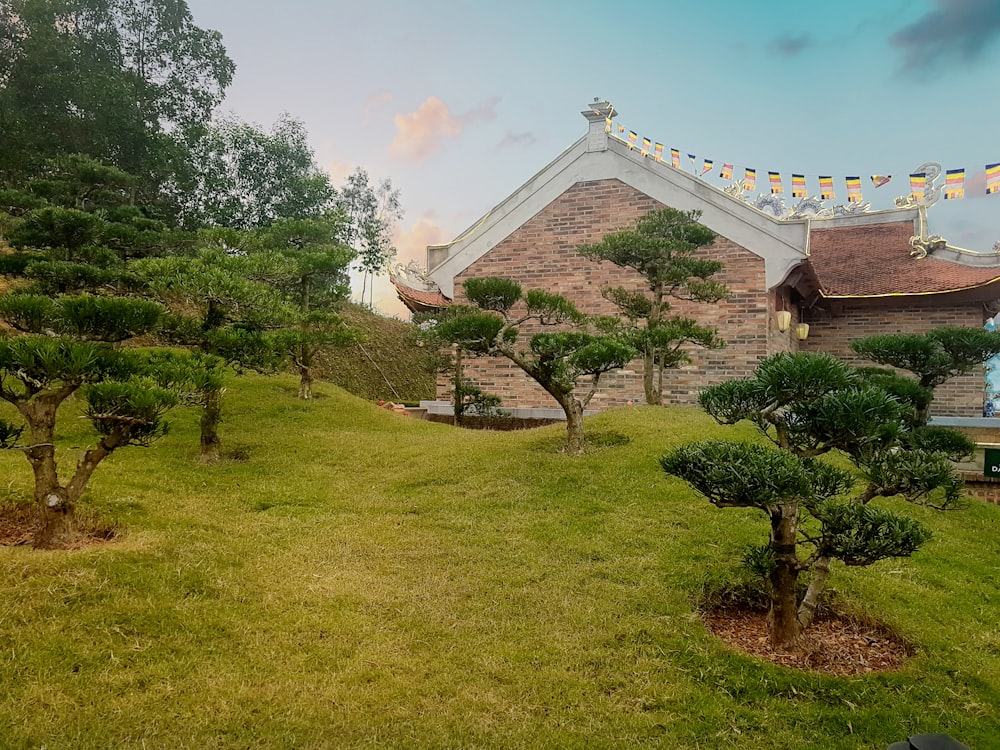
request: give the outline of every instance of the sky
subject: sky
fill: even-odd
[[[792,172],[806,175],[810,196],[818,193],[817,175],[834,176],[838,204],[846,202],[845,176],[862,176],[863,195],[873,210],[892,207],[893,198],[909,194],[908,175],[926,161],[966,171],[966,198],[939,202],[929,209],[930,231],[965,249],[989,253],[1000,238],[1000,195],[985,196],[984,166],[1000,159],[1000,0],[842,0],[826,3],[779,0],[664,0],[647,4],[562,0],[364,0],[187,0],[197,25],[219,31],[238,70],[220,110],[269,128],[283,112],[305,122],[316,157],[337,186],[359,165],[377,181],[388,177],[399,190],[405,214],[394,231],[399,261],[425,263],[425,246],[453,240],[587,132],[581,112],[595,97],[612,102],[626,128],[682,152],[682,167],[700,172],[705,157],[716,163],[706,179],[721,187],[717,169],[725,162],[757,169],[757,190],[767,190],[767,171],[781,172],[788,204]],[[384,314],[407,317],[386,279],[377,281],[374,305]],[[893,181],[875,190],[869,177],[890,174]]]

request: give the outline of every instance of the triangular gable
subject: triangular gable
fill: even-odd
[[[808,254],[809,220],[781,221],[725,194],[692,174],[646,157],[603,133],[604,119],[596,125],[592,121],[590,132],[571,146],[452,243],[428,248],[428,274],[448,297],[454,297],[454,278],[578,182],[616,179],[665,205],[682,210],[701,210],[701,222],[718,234],[738,244],[764,260],[767,287],[771,288],[779,284],[793,268],[805,260]]]

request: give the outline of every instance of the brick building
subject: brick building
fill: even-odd
[[[727,346],[719,350],[692,350],[692,363],[664,374],[664,403],[692,404],[703,386],[750,374],[761,358],[780,351],[800,350],[825,351],[855,362],[848,342],[873,333],[917,332],[944,325],[981,326],[1000,306],[1000,256],[968,253],[926,233],[926,206],[911,205],[880,212],[821,208],[779,217],[744,200],[738,188],[724,191],[687,172],[656,161],[606,132],[606,117],[616,115],[610,105],[599,101],[582,112],[589,125],[586,134],[452,243],[428,247],[426,276],[397,272],[392,278],[401,299],[412,309],[427,309],[461,300],[461,282],[473,277],[502,276],[518,280],[525,289],[541,288],[566,295],[586,314],[614,314],[614,307],[600,296],[600,287],[610,284],[645,289],[642,278],[611,264],[587,261],[575,252],[580,244],[599,240],[604,234],[633,227],[638,216],[661,206],[701,211],[701,221],[719,236],[706,254],[725,263],[718,277],[733,291],[728,300],[709,306],[672,302],[674,310],[718,329]],[[466,362],[466,375],[503,398],[505,407],[553,409],[552,398],[506,359],[488,358]],[[939,390],[933,407],[939,415],[978,416],[983,403],[982,374],[956,379]],[[641,361],[604,377],[591,409],[643,402]],[[791,325],[779,331],[777,311],[791,312]],[[449,384],[441,382],[437,396],[446,402]]]

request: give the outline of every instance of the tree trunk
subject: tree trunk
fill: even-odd
[[[817,560],[813,568],[811,579],[805,595],[798,609],[798,618],[799,624],[802,629],[808,628],[812,623],[814,619],[819,597],[825,588],[830,575],[830,567],[831,557],[821,556]]]
[[[648,344],[644,353],[643,370],[643,379],[644,395],[647,405],[661,405],[661,394],[657,392],[654,376],[655,372],[654,353]]]
[[[75,506],[58,480],[55,456],[54,433],[56,414],[58,407],[71,390],[57,394],[45,394],[37,396],[31,402],[15,404],[28,423],[32,444],[24,453],[32,468],[34,477],[33,499],[38,510],[41,525],[33,540],[33,547],[41,549],[54,549],[66,546],[72,538]]]
[[[28,457],[34,470],[35,482],[34,496],[40,514],[41,526],[33,541],[33,546],[38,549],[54,549],[65,548],[73,541],[75,530],[75,508],[98,464],[112,452],[121,442],[120,435],[114,433],[100,440],[97,447],[87,450],[79,460],[73,476],[66,487],[61,486],[58,479],[54,446],[50,444],[34,445],[28,451]]]
[[[310,400],[313,396],[312,387],[314,380],[311,368],[305,365],[299,365],[300,383],[298,397],[305,400]]]
[[[313,359],[313,352],[308,344],[302,343],[299,347],[298,354],[295,361],[297,367],[300,375],[300,381],[298,397],[305,400],[310,400],[313,396],[312,386],[314,381],[314,377],[312,365]]]
[[[462,389],[462,380],[463,370],[462,351],[460,347],[456,347],[454,361],[455,365],[454,376],[453,415],[453,422],[455,426],[461,426],[464,414],[464,407]]]
[[[648,341],[644,355],[643,381],[645,398],[647,405],[662,405],[662,369],[661,367],[659,382],[655,379],[657,368],[655,347]],[[652,287],[653,298],[647,322],[647,330],[651,331],[659,326],[662,317],[664,289],[661,282]]]
[[[223,391],[219,388],[209,388],[202,392],[203,404],[202,414],[200,422],[200,460],[204,463],[217,463],[220,457],[221,439],[219,435],[219,426],[222,420],[222,399]]]
[[[796,553],[798,514],[798,504],[794,502],[780,503],[771,514],[771,537],[770,546],[775,558],[775,567],[770,576],[771,590],[771,607],[768,618],[769,643],[773,649],[784,652],[795,652],[800,646],[800,630],[797,615],[797,581],[800,569]]]
[[[584,453],[585,439],[583,424],[583,404],[571,395],[567,395],[560,402],[566,416],[566,428],[567,432],[565,452],[571,455],[579,455]]]

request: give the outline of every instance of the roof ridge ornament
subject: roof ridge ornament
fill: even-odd
[[[411,260],[408,264],[398,263],[391,266],[389,270],[390,278],[399,281],[415,290],[433,293],[440,292],[439,286],[429,278],[427,270],[419,266],[415,260]]]
[[[801,198],[797,203],[789,207],[785,205],[783,196],[761,192],[755,195],[748,194],[749,184],[741,180],[735,180],[721,190],[733,199],[741,201],[758,210],[780,221],[789,221],[805,219],[829,219],[841,216],[853,216],[870,212],[870,202],[866,201],[844,205],[826,206],[823,200],[815,196]]]
[[[941,196],[942,186],[933,184],[940,178],[943,170],[940,162],[925,162],[911,172],[911,175],[925,174],[926,182],[922,196],[918,198],[912,192],[905,196],[897,197],[894,201],[895,206],[899,208],[906,208],[916,206],[929,207],[937,203]]]
[[[928,254],[939,250],[948,249],[959,250],[950,246],[942,236],[929,234],[927,215],[927,204],[914,203],[918,209],[918,234],[910,237],[909,242],[911,248],[910,257],[917,259],[927,258]],[[937,193],[932,200],[937,201]]]

